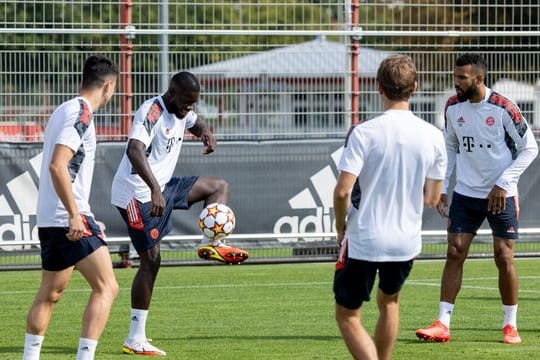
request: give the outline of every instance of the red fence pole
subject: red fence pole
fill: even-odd
[[[133,94],[131,76],[132,78],[132,61],[133,51],[132,36],[124,34],[120,34],[120,91],[122,95],[121,98],[121,123],[120,128],[122,136],[127,136],[131,126],[131,115]],[[120,18],[121,25],[124,29],[128,29],[131,26],[133,2],[132,0],[121,1]]]

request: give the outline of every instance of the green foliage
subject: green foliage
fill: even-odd
[[[333,263],[310,264],[168,267],[160,269],[146,331],[157,346],[164,348],[171,359],[207,360],[218,359],[307,359],[350,359],[335,323],[332,287]],[[394,356],[394,360],[425,359],[500,359],[511,360],[535,358],[540,350],[540,337],[537,327],[540,305],[537,300],[540,278],[537,274],[538,259],[519,259],[516,264],[520,280],[520,296],[518,322],[523,344],[515,346],[502,344],[501,320],[502,314],[497,284],[496,268],[491,259],[487,261],[469,260],[465,265],[465,277],[452,322],[452,341],[446,344],[428,343],[417,340],[413,331],[430,323],[437,315],[439,283],[443,262],[417,261],[401,295],[400,332]],[[26,313],[41,279],[38,271],[21,272],[0,272],[0,282],[4,285],[0,293],[0,307],[3,312],[3,324],[0,328],[0,358],[15,359],[21,357]],[[76,272],[66,293],[56,308],[43,346],[42,360],[73,359],[80,331],[80,320],[89,292],[84,279]],[[113,307],[108,324],[98,346],[96,359],[122,359],[121,346],[129,328],[129,290],[136,269],[120,269],[115,272],[122,290]],[[363,319],[366,327],[373,334],[377,313],[375,301],[365,304]]]

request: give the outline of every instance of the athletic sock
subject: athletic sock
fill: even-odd
[[[30,334],[26,332],[25,336],[24,351],[22,359],[25,360],[39,360],[41,347],[43,342],[44,336]]]
[[[202,239],[200,243],[200,246],[209,245],[207,244],[212,244],[213,242],[212,240],[205,235],[204,236],[203,234]]]
[[[76,360],[93,360],[94,358],[95,352],[98,342],[97,340],[90,339],[81,337],[79,340],[79,344],[77,354]]]
[[[129,332],[128,339],[131,339],[139,341],[143,341],[147,339],[145,329],[146,319],[147,321],[148,310],[131,308],[131,317],[130,328]]]
[[[503,323],[503,328],[508,324],[512,325],[513,327],[517,329],[517,311],[518,305],[503,305],[504,318]]]
[[[453,312],[454,304],[449,303],[447,302],[441,301],[439,304],[439,321],[449,328],[450,327],[450,323],[451,317]]]

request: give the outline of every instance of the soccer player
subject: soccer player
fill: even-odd
[[[160,249],[160,241],[171,230],[171,214],[173,209],[187,209],[194,203],[203,201],[205,205],[215,202],[226,204],[229,198],[229,184],[224,180],[219,178],[190,176],[172,177],[179,156],[186,129],[201,139],[204,146],[204,154],[211,154],[217,145],[210,128],[194,113],[194,107],[199,97],[200,85],[196,77],[188,72],[179,72],[172,77],[167,91],[163,94],[147,100],[136,112],[130,133],[126,151],[113,180],[112,189],[112,204],[116,206],[125,222],[132,242],[140,257],[140,265],[132,283],[131,296],[131,323],[129,333],[123,345],[123,353],[144,355],[163,356],[165,352],[150,344],[146,336],[145,326],[155,281],[161,264]],[[204,236],[197,253],[201,258],[236,263],[244,261],[249,255],[246,251],[227,245],[220,241],[213,242]]]
[[[334,193],[334,207],[339,253],[334,280],[334,290],[336,306],[336,320],[346,345],[355,359],[390,359],[398,333],[399,321],[398,299],[400,290],[412,268],[413,260],[421,251],[421,238],[422,216],[424,206],[435,207],[439,199],[446,168],[446,154],[443,136],[441,131],[413,114],[409,109],[409,97],[417,88],[417,73],[415,65],[409,57],[404,55],[394,55],[387,58],[380,64],[377,74],[378,89],[385,109],[383,114],[352,128],[348,134],[338,167],[340,171]],[[378,272],[379,277],[377,300],[380,313],[373,340],[361,323],[361,308],[364,301],[368,301]]]
[[[516,324],[518,295],[518,283],[513,254],[514,243],[518,236],[518,220],[519,212],[517,186],[519,177],[537,155],[538,147],[532,132],[516,104],[510,99],[487,88],[485,84],[487,65],[484,58],[475,54],[465,54],[456,59],[454,71],[454,83],[456,95],[447,100],[445,112],[446,124],[445,135],[448,157],[448,167],[441,197],[437,209],[442,217],[448,217],[447,239],[448,243],[446,261],[441,280],[439,318],[427,328],[417,330],[416,335],[421,339],[441,342],[450,341],[450,322],[456,298],[461,286],[464,264],[472,240],[486,217],[492,230],[495,262],[499,272],[499,289],[502,300],[504,316],[503,325],[503,343],[515,344],[522,342]],[[447,197],[449,180],[456,166],[456,182],[448,215],[447,213]]]
[[[89,56],[84,65],[80,95],[63,103],[52,113],[45,130],[43,154],[39,185],[37,216],[38,233],[41,247],[42,277],[40,288],[28,313],[23,360],[39,359],[42,343],[55,305],[61,298],[68,284],[74,269],[78,269],[91,287],[91,294],[83,316],[77,359],[93,359],[98,341],[107,321],[112,304],[118,292],[118,285],[114,275],[110,254],[103,239],[102,232],[95,220],[89,204],[89,198],[93,174],[96,145],[95,127],[92,114],[108,103],[114,93],[119,69],[114,62],[102,55]]]

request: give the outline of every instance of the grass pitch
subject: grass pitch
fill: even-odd
[[[146,331],[157,346],[167,351],[169,359],[350,359],[335,323],[332,289],[333,263],[307,264],[170,267],[162,268],[157,281]],[[393,359],[536,359],[540,353],[540,280],[538,259],[522,259],[516,261],[520,282],[518,324],[523,343],[519,345],[503,345],[501,332],[502,312],[497,285],[497,272],[492,260],[469,260],[465,266],[465,277],[452,320],[452,341],[444,344],[422,342],[415,337],[414,330],[430,323],[438,314],[439,281],[443,261],[417,261],[402,292],[400,333]],[[1,292],[0,359],[21,359],[26,315],[40,281],[40,271],[19,271],[15,272],[0,272]],[[82,312],[90,292],[83,278],[76,272],[67,291],[56,308],[42,350],[42,360],[74,359],[78,341]],[[129,327],[130,287],[136,269],[117,269],[116,274],[122,290],[113,307],[108,324],[98,346],[96,359],[121,359],[130,356],[121,354],[121,346]],[[377,315],[376,304],[373,300],[364,306],[364,324],[372,332]]]

